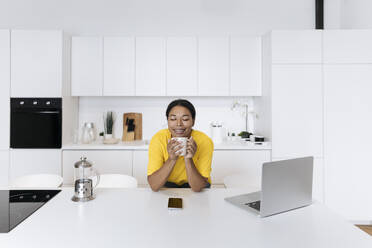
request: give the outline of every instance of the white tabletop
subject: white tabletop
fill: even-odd
[[[372,247],[372,238],[354,226],[330,211],[324,206],[317,203],[307,207],[265,218],[260,218],[255,214],[238,208],[224,201],[224,197],[238,194],[242,190],[209,189],[197,194],[188,189],[170,189],[152,193],[150,189],[129,189],[125,190],[103,189],[97,190],[97,198],[91,202],[81,203],[73,203],[70,199],[73,194],[72,188],[64,188],[62,192],[9,233],[0,235],[0,247],[41,247],[87,247],[91,248],[98,247],[178,247],[281,247],[285,248],[298,247],[338,247]],[[184,206],[183,210],[167,210],[168,197],[182,197]]]

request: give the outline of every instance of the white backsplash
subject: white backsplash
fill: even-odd
[[[240,98],[234,97],[79,97],[79,130],[81,133],[81,128],[85,122],[94,122],[97,128],[98,133],[103,131],[103,112],[111,110],[115,112],[117,116],[114,128],[115,137],[121,138],[123,130],[123,113],[132,112],[142,113],[143,135],[143,139],[148,140],[159,130],[167,127],[167,123],[165,114],[167,106],[173,99],[184,98],[192,102],[196,109],[196,120],[194,129],[202,131],[211,136],[210,123],[214,121],[222,122],[225,132],[229,131],[237,133],[245,129],[245,119],[240,110],[230,110],[234,100],[242,99],[250,104],[250,110],[253,110],[254,105],[254,101],[253,97]],[[249,120],[249,130],[254,131],[253,117]]]

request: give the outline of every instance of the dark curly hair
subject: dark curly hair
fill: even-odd
[[[181,106],[187,108],[190,112],[193,120],[195,120],[196,111],[195,108],[192,103],[185,99],[177,99],[173,101],[168,105],[166,112],[166,116],[168,120],[169,114],[170,112],[173,107],[177,106]]]

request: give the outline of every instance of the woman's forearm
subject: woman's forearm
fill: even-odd
[[[148,181],[150,186],[153,191],[157,191],[166,183],[169,176],[173,169],[174,165],[175,165],[177,160],[172,160],[168,159],[159,170],[148,176]]]
[[[200,175],[199,171],[197,170],[193,161],[192,158],[185,158],[185,163],[187,176],[188,178],[188,182],[192,190],[196,192],[200,192],[205,187],[207,183],[207,179]]]

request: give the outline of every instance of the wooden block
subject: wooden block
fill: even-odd
[[[135,139],[135,132],[128,132],[126,137],[126,141],[134,141]]]
[[[140,113],[124,113],[123,116],[123,132],[122,141],[142,140],[142,114]]]

